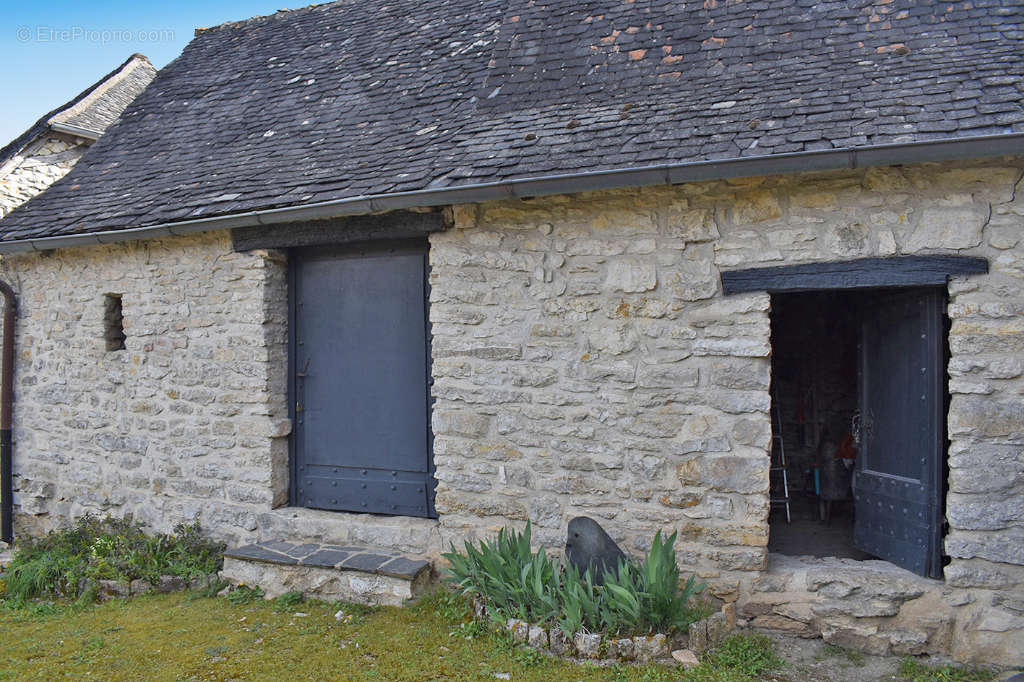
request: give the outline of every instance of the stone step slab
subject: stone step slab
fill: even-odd
[[[366,546],[291,542],[274,540],[247,545],[225,551],[221,577],[233,585],[258,586],[269,600],[291,591],[301,591],[306,597],[330,601],[343,600],[372,605],[399,605],[421,593],[431,580],[431,564],[423,558]]]

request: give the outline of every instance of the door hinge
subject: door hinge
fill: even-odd
[[[295,413],[302,412],[303,410],[303,404],[300,402],[296,402],[295,409]]]

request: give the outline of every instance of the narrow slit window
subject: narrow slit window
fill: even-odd
[[[113,351],[124,350],[126,336],[124,330],[122,307],[122,296],[118,294],[106,294],[104,298],[104,337],[107,351]]]

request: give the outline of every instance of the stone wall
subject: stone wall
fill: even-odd
[[[24,150],[0,168],[0,218],[18,206],[42,191],[69,171],[88,148],[84,140],[63,135],[54,134],[41,137],[33,142]]]
[[[286,335],[286,265],[277,253],[233,253],[226,233],[4,257],[4,270],[20,295],[15,426],[16,508],[19,527],[38,533],[85,511],[129,512],[156,529],[195,518],[227,540],[310,539],[342,543],[362,538],[425,554],[531,519],[538,539],[553,548],[562,544],[568,519],[581,513],[597,518],[626,549],[639,552],[659,529],[678,532],[678,560],[725,600],[765,601],[767,554],[770,345],[770,297],[763,293],[723,296],[719,275],[724,269],[904,254],[952,253],[987,257],[991,274],[953,279],[950,294],[948,555],[945,582],[935,582],[959,656],[1018,662],[1024,621],[1024,190],[1021,158],[982,163],[934,164],[691,184],[455,207],[455,228],[431,236],[431,306],[438,522],[273,508],[287,504]],[[896,607],[897,615],[863,614],[837,607],[799,620],[839,587],[787,582],[775,591],[806,607],[766,606],[774,624],[801,623],[816,632],[897,631],[923,607]],[[121,294],[127,350],[104,350],[104,294]]]
[[[286,320],[285,266],[282,259],[266,253],[233,254],[227,233],[4,256],[4,276],[19,294],[14,428],[16,532],[41,533],[86,512],[130,514],[153,529],[168,531],[175,523],[197,519],[217,536],[230,541],[255,538],[257,514],[287,501]],[[104,338],[104,300],[107,293],[121,294],[126,350],[107,351]]]
[[[954,279],[949,285],[950,363],[948,554],[949,625],[965,657],[1019,662],[1024,618],[1024,209],[1021,159],[988,162],[933,164],[782,177],[755,178],[492,203],[456,208],[455,229],[431,236],[437,501],[443,542],[484,535],[507,523],[533,522],[539,539],[550,546],[561,544],[567,519],[582,513],[596,518],[627,548],[639,551],[659,528],[679,532],[678,561],[711,582],[713,592],[726,599],[749,599],[751,583],[766,566],[770,377],[769,298],[765,293],[724,297],[719,276],[724,269],[907,254],[984,255],[992,266],[988,275]],[[818,633],[862,617],[836,609],[832,618],[813,621]]]
[[[562,544],[567,520],[582,513],[599,519],[627,549],[642,550],[658,528],[679,530],[680,562],[717,578],[720,571],[756,571],[764,565],[767,539],[769,336],[768,297],[765,293],[723,298],[714,261],[720,231],[706,185],[669,190],[633,191],[464,207],[456,210],[456,229],[432,236],[431,310],[435,385],[435,459],[439,484],[436,503],[445,539],[488,532],[509,520],[533,522],[539,539],[550,545]]]

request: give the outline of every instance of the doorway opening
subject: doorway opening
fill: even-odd
[[[772,481],[769,550],[784,554],[842,557],[857,559],[882,558],[924,576],[941,577],[947,446],[945,420],[948,404],[946,374],[948,323],[945,313],[946,291],[938,286],[893,289],[835,290],[772,294]]]
[[[858,402],[858,370],[859,304],[863,295],[856,292],[826,291],[772,295],[771,303],[773,467],[769,550],[780,554],[823,556],[865,559],[873,556],[856,547],[853,540],[855,511],[851,486],[857,451],[855,437]],[[788,487],[789,519],[782,501],[786,496]],[[779,468],[785,466],[785,486]]]

